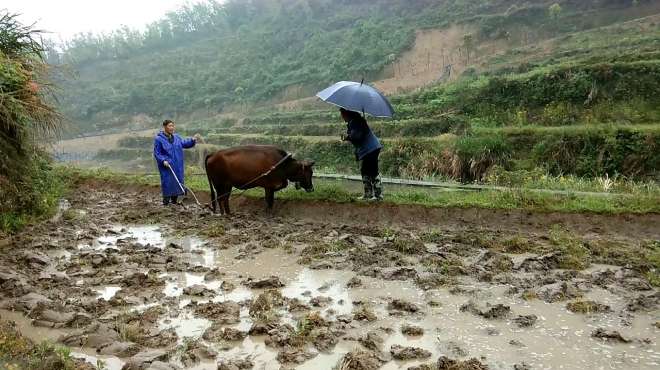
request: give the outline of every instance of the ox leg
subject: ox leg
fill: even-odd
[[[213,199],[216,197],[212,195],[211,204],[213,214],[216,214],[217,212],[217,199]]]
[[[265,198],[267,205],[267,209],[268,211],[272,211],[274,203],[274,198],[275,190],[273,189],[266,188],[265,191]]]
[[[217,189],[219,189],[219,188],[215,182],[211,177],[212,176],[208,176],[209,183],[210,187],[210,198],[211,196],[210,204],[213,214],[217,214],[218,197],[221,193],[216,193]]]
[[[220,208],[223,208],[225,214],[229,215],[231,214],[229,206],[229,200],[232,187],[230,186],[223,188],[223,194],[227,194],[222,198],[222,207]]]

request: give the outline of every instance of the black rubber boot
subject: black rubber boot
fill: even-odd
[[[367,176],[362,176],[362,179],[364,187],[364,194],[363,196],[358,198],[358,200],[370,200],[373,196],[373,182],[371,177]]]
[[[372,200],[381,201],[383,200],[382,190],[382,183],[380,175],[372,179],[373,196]]]

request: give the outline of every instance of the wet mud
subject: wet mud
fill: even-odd
[[[420,223],[378,224],[358,217],[333,215],[325,221],[302,212],[294,217],[286,211],[270,214],[248,207],[229,217],[213,215],[191,205],[161,207],[158,194],[148,189],[108,188],[85,182],[68,198],[68,207],[52,220],[33,226],[4,242],[0,256],[0,318],[15,322],[20,333],[37,341],[48,339],[72,347],[73,355],[92,364],[101,359],[108,369],[539,369],[567,368],[656,369],[660,364],[658,333],[660,293],[647,279],[654,266],[626,263],[601,264],[590,261],[576,269],[567,266],[572,249],[550,240],[551,224],[513,233],[497,228],[431,224],[420,215]],[[656,243],[650,232],[620,237],[616,248],[638,248]],[[612,240],[612,234],[593,231],[579,236],[592,243]],[[512,243],[512,236],[525,241]]]

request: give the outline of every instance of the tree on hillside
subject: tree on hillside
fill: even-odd
[[[463,42],[462,46],[464,49],[466,53],[466,64],[470,64],[470,54],[472,50],[473,50],[475,46],[474,35],[472,34],[467,34],[463,36]]]
[[[559,3],[554,3],[548,8],[548,12],[550,17],[555,20],[557,20],[561,14],[563,9]]]

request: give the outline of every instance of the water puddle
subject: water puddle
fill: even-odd
[[[351,273],[344,273],[340,271],[322,270],[311,270],[305,267],[292,282],[291,280],[282,290],[283,295],[290,298],[297,298],[307,304],[318,310],[320,309],[309,302],[318,297],[332,299],[326,306],[319,310],[324,314],[331,310],[337,315],[348,314],[353,311],[353,299],[345,287],[346,282],[354,275]]]
[[[107,301],[108,301],[115,296],[115,294],[121,290],[121,287],[113,286],[108,286],[99,289],[95,289],[95,290],[98,294],[97,299],[103,299]]]
[[[96,239],[90,244],[79,244],[78,249],[92,249],[96,250],[119,249],[118,243],[128,242],[135,243],[142,246],[148,246],[163,249],[165,246],[165,239],[162,234],[159,226],[133,226],[129,227],[115,226],[107,231],[105,235]]]
[[[184,311],[174,318],[164,318],[159,321],[158,325],[161,330],[173,328],[177,334],[180,344],[184,342],[188,338],[196,339],[200,338],[206,329],[210,328],[212,324],[210,320],[195,317],[191,311]]]
[[[121,370],[126,362],[112,356],[103,356],[94,354],[94,355],[82,352],[71,351],[71,356],[75,358],[81,359],[95,366],[100,369],[109,370]]]

